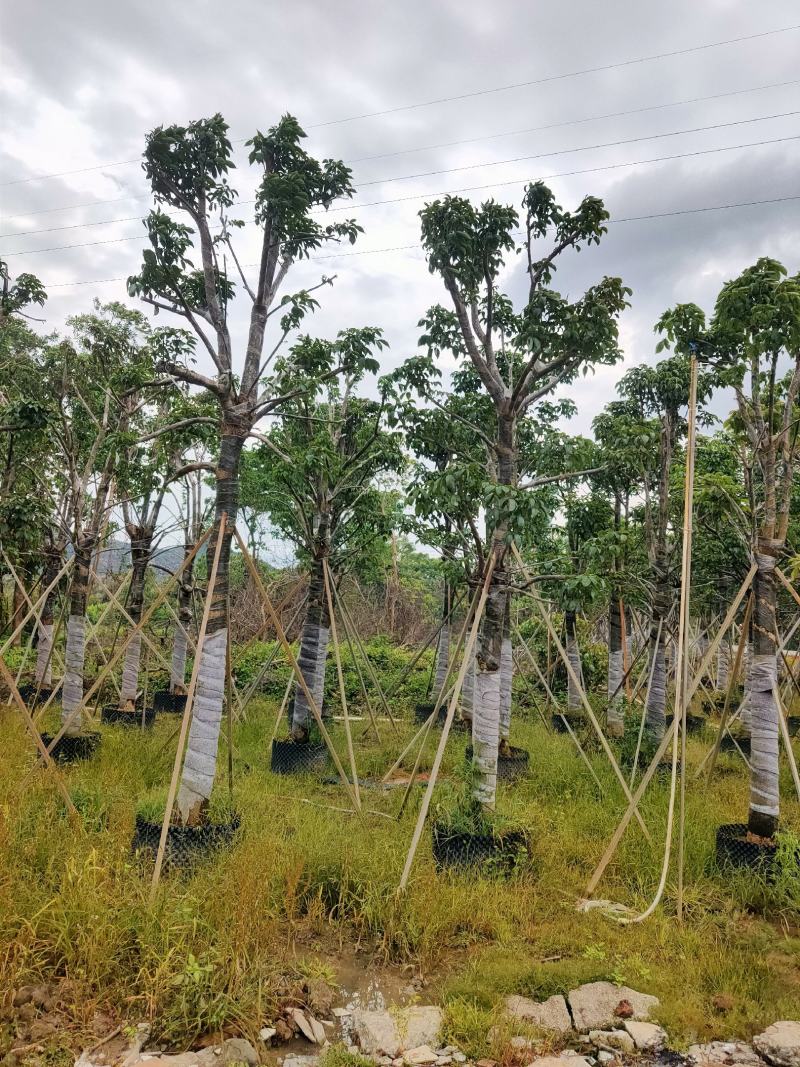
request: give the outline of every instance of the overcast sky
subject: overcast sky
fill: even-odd
[[[223,112],[235,140],[266,129],[288,110],[308,129],[310,150],[351,161],[358,193],[348,211],[365,227],[356,253],[297,267],[290,287],[312,285],[322,272],[337,276],[309,330],[326,337],[347,326],[381,325],[392,346],[383,358],[387,369],[414,351],[424,310],[447,297],[417,248],[420,206],[442,192],[482,187],[465,195],[519,204],[524,182],[549,175],[559,201],[570,208],[589,192],[605,198],[613,223],[600,247],[571,258],[557,273],[555,287],[573,297],[604,274],[621,276],[634,292],[621,326],[626,365],[653,358],[653,323],[665,306],[689,299],[709,307],[721,284],[762,254],[779,258],[793,271],[800,269],[800,200],[636,221],[632,217],[800,195],[800,121],[788,112],[800,110],[800,33],[799,29],[645,62],[624,62],[799,24],[797,0],[673,0],[567,0],[561,3],[460,0],[368,0],[190,3],[27,0],[23,5],[4,1],[0,119],[0,251],[13,272],[35,271],[49,290],[46,328],[59,328],[70,314],[90,309],[92,299],[126,299],[124,278],[137,269],[143,247],[141,218],[149,204],[139,160],[148,129]],[[620,367],[583,380],[569,391],[580,407],[571,429],[587,433],[592,418],[610,398]],[[254,184],[239,144],[234,186],[248,199]],[[519,259],[510,260],[506,282],[509,292],[521,297],[524,280]],[[241,259],[254,260],[257,234],[252,226],[241,234]],[[538,80],[533,84],[416,107],[409,106]],[[739,124],[663,137],[658,135],[728,123]],[[628,164],[687,153],[703,153],[669,161]],[[612,70],[572,74],[613,63]],[[576,150],[636,138],[639,142]]]

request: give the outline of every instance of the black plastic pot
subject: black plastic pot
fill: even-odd
[[[70,763],[88,759],[93,755],[100,741],[101,735],[97,732],[88,732],[75,735],[64,734],[58,741],[51,754],[53,759],[61,763]],[[41,734],[44,745],[49,748],[54,735],[48,734]]]
[[[723,752],[730,752],[737,753],[737,744],[743,755],[747,757],[751,756],[751,742],[749,737],[736,737],[736,744],[731,734],[725,733],[721,740],[719,750]]]
[[[800,716],[793,715],[787,717],[787,726],[790,736],[793,736],[800,731]]]
[[[727,824],[719,827],[716,836],[716,860],[719,867],[748,868],[762,874],[770,874],[774,867],[777,845],[773,842],[756,842],[747,840],[748,827],[744,824]]]
[[[425,723],[434,711],[435,707],[435,703],[420,703],[415,705],[414,716],[417,723]],[[435,725],[442,726],[445,722],[447,711],[447,706],[441,706],[438,713]]]
[[[163,870],[186,868],[214,850],[230,845],[240,824],[239,816],[234,816],[229,823],[219,823],[190,827],[178,825],[169,825],[167,833],[163,864]],[[160,840],[162,826],[161,822],[150,822],[137,814],[132,845],[133,852],[147,855],[150,859],[155,860]]]
[[[569,732],[563,718],[566,718],[570,727],[574,732],[581,727],[585,720],[579,717],[567,716],[564,717],[560,714],[553,714],[551,717],[551,723],[555,732],[565,734]]]
[[[158,691],[153,694],[153,709],[154,713],[161,712],[183,714],[185,707],[187,698],[186,694],[181,695],[173,694],[168,691]]]
[[[272,744],[270,769],[273,773],[285,775],[300,774],[318,774],[327,770],[329,758],[328,749],[324,743],[299,742],[293,740],[285,741],[273,740]]]
[[[102,709],[101,716],[101,721],[106,724],[137,728],[142,728],[142,711],[126,711],[114,706],[107,706]],[[155,720],[156,710],[152,708],[144,711],[144,724],[146,728],[152,727]]]
[[[18,690],[21,698],[25,704],[30,704],[36,696],[37,688],[35,684],[25,684],[20,686]],[[52,688],[41,688],[39,694],[37,704],[43,704],[48,700],[52,693]]]
[[[522,777],[526,776],[529,770],[530,755],[528,751],[516,746],[508,746],[512,749],[510,757],[498,753],[497,779],[508,782],[515,781]],[[470,761],[473,757],[473,747],[470,743],[466,748],[465,755],[466,760]]]
[[[432,828],[433,853],[437,868],[470,868],[490,863],[506,873],[511,872],[518,863],[522,854],[529,855],[529,844],[527,834],[522,830],[506,832],[502,834],[455,832],[450,828],[441,824],[434,824]]]

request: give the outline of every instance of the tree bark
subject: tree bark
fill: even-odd
[[[139,530],[131,540],[131,555],[132,569],[126,610],[134,625],[138,624],[142,616],[146,576],[154,530]],[[142,642],[141,633],[137,632],[130,640],[126,649],[123,668],[120,698],[120,709],[134,710],[138,685]]]
[[[322,518],[318,524],[314,557],[312,562],[307,603],[302,632],[298,663],[304,679],[320,712],[324,695],[324,685],[330,622],[324,580],[324,563],[329,551],[327,518]],[[296,683],[291,718],[291,735],[297,741],[307,741],[313,716],[302,688]]]
[[[577,678],[581,678],[582,674],[580,650],[578,646],[576,628],[576,615],[574,611],[566,610],[565,615],[566,643],[566,655]],[[579,690],[568,671],[567,688],[567,708],[571,711],[578,711],[582,706]]]
[[[654,587],[650,627],[650,660],[651,682],[647,700],[645,725],[650,737],[660,741],[665,731],[666,719],[667,678],[665,648],[666,642],[666,620],[669,612],[670,600],[668,568],[665,552],[659,551],[653,565]]]
[[[779,815],[779,710],[776,697],[777,683],[776,597],[775,556],[772,544],[761,539],[754,557],[758,567],[754,581],[755,601],[753,615],[753,655],[750,676],[751,762],[750,797],[748,828],[750,832],[761,837],[772,838],[778,827]]]
[[[70,589],[70,605],[67,629],[61,720],[67,727],[67,733],[75,735],[82,733],[82,713],[76,712],[83,700],[85,657],[86,615],[91,558],[96,544],[96,536],[88,536],[79,540],[74,547],[75,558]]]
[[[170,679],[170,693],[177,695],[185,694],[185,675],[189,632],[192,620],[192,606],[194,558],[182,571],[179,581],[177,604],[178,619],[174,629]],[[195,546],[188,539],[184,546],[184,561],[190,556]]]
[[[622,645],[622,629],[621,602],[618,596],[612,594],[609,604],[608,639],[609,650],[608,655],[607,686],[608,697],[607,720],[607,729],[610,737],[622,737],[624,732],[623,695],[622,682],[624,674],[624,653]]]
[[[200,658],[188,741],[177,801],[178,811],[184,824],[195,825],[201,821],[210,798],[215,776],[220,728],[222,717],[226,677],[230,551],[238,510],[240,457],[249,426],[230,421],[222,426],[220,454],[216,475],[215,523],[208,545],[207,558],[213,559],[217,550],[217,542],[221,541],[217,571],[204,642],[196,653]],[[224,513],[226,517],[224,528],[221,521]]]

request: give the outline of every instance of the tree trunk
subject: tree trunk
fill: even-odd
[[[324,695],[325,670],[329,637],[329,618],[324,578],[324,564],[328,551],[328,529],[327,520],[319,522],[314,559],[312,563],[305,617],[302,632],[298,663],[304,679],[320,712]],[[307,741],[313,716],[302,688],[296,682],[291,719],[291,736],[298,741]]]
[[[248,426],[224,424],[222,430],[220,454],[216,477],[215,525],[208,543],[208,559],[213,560],[220,540],[219,558],[205,638],[196,654],[200,657],[186,754],[177,801],[179,813],[184,824],[195,825],[201,821],[211,795],[215,774],[226,679],[230,550],[238,509],[240,459]],[[227,516],[224,528],[221,523],[223,513]]]
[[[667,678],[665,651],[666,639],[666,621],[669,610],[669,591],[667,562],[665,553],[659,552],[653,566],[654,580],[654,589],[650,629],[650,664],[651,680],[646,709],[646,729],[652,738],[660,741],[665,732],[666,716]]]
[[[471,724],[473,716],[475,683],[476,673],[476,662],[474,650],[473,651],[470,662],[465,673],[460,699],[461,715],[463,719]]]
[[[57,597],[57,589],[53,588],[48,594],[42,607],[38,629],[37,657],[35,671],[35,679],[37,686],[44,688],[52,688],[52,662],[55,614],[55,605]],[[51,547],[47,552],[46,564],[42,581],[45,589],[53,582],[62,565],[62,554]]]
[[[582,673],[580,652],[577,640],[576,627],[576,615],[574,611],[566,610],[565,615],[566,643],[566,652],[568,660],[576,677],[580,680]],[[567,686],[567,708],[571,711],[577,711],[581,708],[582,704],[578,687],[573,680],[572,676],[568,671]]]
[[[26,613],[26,605],[22,589],[18,583],[14,581],[12,596],[12,616],[11,625],[12,633],[16,630]],[[24,629],[15,635],[12,641],[12,646],[17,647],[21,646],[24,633]],[[20,568],[17,576],[21,578]]]
[[[740,717],[741,724],[749,735],[751,726],[751,676],[753,664],[753,624],[751,619],[748,631],[744,654],[743,671],[743,694]]]
[[[170,678],[170,693],[178,695],[185,693],[185,675],[189,632],[191,627],[192,612],[193,576],[195,560],[193,560],[184,568],[179,579],[177,603],[177,612],[178,618],[174,630]],[[184,546],[184,561],[191,554],[195,545],[188,540]]]
[[[61,721],[69,734],[76,735],[82,732],[82,713],[77,711],[83,701],[86,628],[86,613],[91,560],[96,541],[95,537],[88,537],[78,541],[74,548],[75,558],[70,589],[70,609],[67,626],[64,681],[63,685]]]
[[[449,621],[445,621],[442,626],[438,640],[435,676],[434,695],[436,698],[441,693],[447,678],[449,663],[451,632]]]
[[[510,596],[507,596],[504,621],[504,633],[501,646],[500,669],[500,722],[499,731],[500,745],[499,752],[504,755],[510,755],[510,747],[509,743],[512,706],[513,684],[513,646],[511,638]]]
[[[136,539],[131,538],[131,553],[132,569],[126,610],[134,625],[138,624],[142,616],[146,575],[152,541],[153,532],[146,533],[141,531]],[[132,636],[127,646],[123,668],[120,702],[120,709],[134,710],[139,678],[142,638],[140,631]]]
[[[720,692],[727,691],[729,680],[730,662],[729,649],[725,640],[723,640],[718,647],[717,656],[717,666],[715,684],[715,689]]]
[[[776,697],[777,681],[776,604],[775,556],[771,545],[761,540],[754,556],[758,567],[754,581],[754,633],[752,665],[750,675],[751,760],[750,799],[748,826],[750,833],[771,839],[778,827],[779,813],[779,710]]]
[[[610,737],[622,737],[624,732],[623,693],[622,682],[624,675],[624,663],[625,657],[622,645],[622,631],[621,600],[612,594],[609,604],[609,615],[607,688],[608,696],[607,721],[607,730]]]

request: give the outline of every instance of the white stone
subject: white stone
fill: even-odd
[[[311,1017],[307,1017],[300,1009],[294,1008],[292,1011],[292,1018],[299,1028],[302,1034],[312,1043],[316,1044],[320,1043],[316,1032],[312,1023]],[[324,1030],[321,1037],[324,1041]]]
[[[366,1055],[384,1054],[396,1057],[401,1050],[401,1040],[394,1017],[387,1011],[374,1011],[358,1009],[353,1014],[353,1029],[359,1040],[361,1052]]]
[[[505,1002],[506,1010],[516,1018],[526,1021],[539,1028],[564,1033],[572,1030],[572,1023],[564,997],[559,995],[552,996],[543,1002],[536,1002],[526,997],[514,995],[506,998]]]
[[[460,1063],[465,1063],[467,1059],[466,1055],[459,1051],[452,1053],[453,1062]]]
[[[249,1067],[256,1067],[259,1063],[259,1057],[250,1042],[242,1038],[232,1038],[211,1049],[207,1048],[197,1053],[197,1059],[198,1067],[208,1067],[212,1064],[216,1067],[222,1067],[229,1064],[245,1064]]]
[[[626,1030],[614,1029],[612,1030],[589,1030],[589,1037],[593,1044],[599,1048],[610,1049],[615,1049],[627,1052],[633,1052],[635,1047],[634,1041],[632,1037]]]
[[[800,1067],[800,1021],[782,1020],[773,1024],[762,1033],[753,1038],[753,1046],[760,1055],[775,1067]]]
[[[440,1008],[436,1006],[417,1006],[406,1007],[399,1014],[398,1024],[404,1048],[412,1048],[424,1045],[428,1045],[435,1049],[439,1039],[443,1023],[443,1014]]]
[[[599,1062],[604,1064],[612,1062],[616,1058],[613,1052],[605,1050],[600,1050],[597,1055],[597,1059]]]
[[[320,1057],[315,1055],[292,1055],[284,1058],[282,1067],[316,1067],[319,1063]]]
[[[435,1064],[438,1058],[436,1053],[427,1045],[422,1044],[404,1052],[403,1058],[405,1063],[412,1067],[428,1067]]]
[[[733,1041],[729,1042],[715,1041],[705,1044],[698,1044],[690,1046],[687,1054],[690,1060],[700,1067],[716,1067],[721,1064],[728,1065],[737,1065],[737,1067],[757,1067],[763,1063],[749,1044]]]
[[[623,1024],[625,1029],[632,1038],[637,1049],[655,1051],[659,1050],[665,1046],[667,1041],[667,1035],[663,1028],[655,1024],[651,1023],[632,1020],[626,1020]]]
[[[352,1015],[352,1011],[350,1009],[341,1007],[335,1007],[332,1010],[333,1014],[337,1018],[343,1018],[348,1017]]]
[[[277,1034],[277,1030],[273,1027],[264,1026],[259,1032],[260,1039],[265,1043],[269,1042]]]
[[[617,986],[609,982],[595,982],[586,984],[570,992],[567,998],[575,1029],[581,1031],[596,1029],[602,1029],[620,1024],[624,1021],[615,1013],[621,1001],[628,1001],[633,1009],[632,1019],[647,1020],[651,1011],[659,1006],[659,999],[647,994],[643,994],[625,986]]]
[[[562,1056],[546,1056],[535,1058],[528,1067],[565,1067],[565,1063],[569,1063],[570,1067],[591,1067],[591,1065],[585,1057],[578,1055],[571,1057],[566,1057]]]

